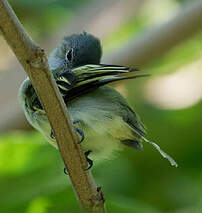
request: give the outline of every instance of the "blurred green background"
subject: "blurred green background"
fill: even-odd
[[[152,77],[128,81],[117,87],[126,97],[132,106],[138,113],[147,127],[148,133],[148,138],[157,143],[179,163],[178,169],[173,167],[150,145],[144,143],[144,151],[138,151],[127,148],[110,161],[94,166],[92,172],[98,185],[103,187],[108,212],[123,213],[131,213],[135,212],[142,213],[197,213],[202,212],[202,122],[201,114],[202,110],[202,30],[196,34],[172,48],[160,57],[148,63],[143,66],[144,73],[150,73]],[[66,33],[82,32],[84,30],[89,31],[100,37],[103,45],[103,54],[113,54],[114,49],[118,50],[127,42],[133,41],[141,33],[146,29],[163,23],[170,19],[182,9],[187,1],[165,0],[153,0],[137,1],[139,5],[135,5],[134,1],[111,1],[109,6],[106,1],[99,1],[87,0],[83,1],[63,0],[39,1],[11,0],[10,3],[30,35],[49,52]],[[59,154],[38,132],[19,127],[14,130],[9,130],[1,133],[0,138],[0,212],[5,213],[15,212],[24,213],[47,213],[80,212],[78,205],[68,178],[63,172],[63,164]],[[10,58],[16,63],[15,58],[0,35],[0,75],[10,69]],[[102,22],[106,17],[113,27],[105,27]],[[88,24],[94,17],[94,21],[89,27]],[[132,11],[133,6],[136,11]],[[84,23],[80,23],[83,19]]]

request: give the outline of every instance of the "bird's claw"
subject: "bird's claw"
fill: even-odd
[[[93,165],[93,161],[92,160],[88,158],[88,156],[91,152],[90,150],[84,153],[87,161],[89,164],[89,166],[86,170],[90,169]],[[85,137],[83,131],[77,127],[74,126],[75,131],[81,136],[81,141],[80,139],[79,144],[85,139]],[[52,128],[51,130],[50,136],[52,139],[56,139],[55,138]],[[73,120],[73,124],[79,123],[79,120]],[[64,172],[67,176],[68,174],[66,167],[65,169],[64,167]]]
[[[90,166],[86,169],[84,170],[86,171],[90,169],[93,165],[93,161],[92,160],[88,158],[88,155],[93,151],[89,150],[84,153],[84,154],[89,165]],[[64,167],[64,173],[67,175],[69,175],[66,167]]]
[[[52,139],[56,139],[55,138],[54,134],[51,128],[50,138],[51,137]]]
[[[75,131],[81,136],[81,138],[79,142],[79,145],[85,138],[84,134],[82,130],[75,126],[74,127]],[[73,124],[79,123],[79,120],[73,120]]]
[[[89,163],[89,167],[86,169],[84,170],[89,170],[93,165],[93,161],[92,160],[88,158],[88,155],[93,151],[89,150],[84,153],[87,161]]]
[[[67,171],[66,167],[64,167],[64,173],[67,175],[69,175]]]
[[[78,134],[79,132],[79,134],[81,137],[80,141],[77,143],[79,144],[83,141],[85,137],[84,138],[84,134],[82,130],[77,127],[74,127],[75,130]]]
[[[81,138],[79,142],[79,145],[85,138],[84,134],[82,130],[75,126],[74,125],[74,129],[81,137]],[[50,136],[52,139],[56,139],[55,138],[52,128],[51,130]],[[75,120],[74,119],[73,124],[79,123],[79,120]]]

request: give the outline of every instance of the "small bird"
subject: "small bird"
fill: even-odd
[[[145,127],[136,113],[129,105],[125,99],[120,93],[110,86],[106,85],[111,82],[147,76],[145,75],[136,75],[128,77],[124,76],[128,73],[139,71],[136,69],[131,69],[124,66],[100,64],[102,53],[101,45],[99,39],[85,32],[80,34],[75,34],[65,37],[56,49],[54,49],[49,58],[49,65],[65,103],[76,132],[80,138],[81,146],[91,167],[94,164],[92,160],[101,161],[108,159],[117,151],[121,150],[125,145],[140,150],[142,149],[142,142],[147,142],[156,148],[164,158],[168,159],[172,165],[177,167],[177,164],[169,155],[162,151],[158,145],[146,139],[145,136],[146,132]],[[29,78],[27,78],[22,84],[19,90],[19,94],[22,106],[27,119],[31,125],[43,134],[47,141],[57,148],[57,146],[52,129],[42,105]]]

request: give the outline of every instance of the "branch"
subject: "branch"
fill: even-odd
[[[123,1],[111,0],[112,1],[104,0],[101,1],[97,0],[93,0],[83,6],[75,11],[74,12],[74,17],[72,17],[69,24],[69,20],[60,27],[52,34],[48,36],[45,40],[39,41],[47,51],[53,49],[55,44],[61,40],[64,35],[66,35],[78,32],[79,33],[84,30],[95,35],[100,38],[107,35],[110,31],[115,29],[122,23],[126,22],[129,17],[137,13],[146,0],[132,0],[134,1],[128,0]],[[25,129],[32,128],[28,123],[25,117],[21,107],[17,99],[17,91],[21,82],[25,79],[25,73],[20,72],[21,68],[13,59],[13,63],[10,63],[10,65],[5,72],[2,73],[0,80],[0,96],[4,102],[0,102],[0,134],[10,131],[14,129]],[[100,26],[100,21],[102,21],[107,22],[107,26],[106,26],[97,32],[98,28],[94,26]],[[109,14],[113,22],[108,21]],[[5,42],[0,39],[0,43]],[[5,93],[4,91],[8,91]]]
[[[68,172],[73,186],[80,204],[83,209],[86,209],[92,212],[105,212],[104,199],[101,190],[97,190],[95,183],[89,171],[85,171],[87,164],[84,156],[73,132],[72,124],[68,115],[66,107],[62,99],[51,72],[50,72],[46,56],[43,49],[36,45],[29,37],[6,0],[0,0],[0,28],[4,37],[30,78],[42,103],[47,115],[56,138],[59,149]]]
[[[164,54],[170,49],[179,43],[195,34],[201,29],[202,23],[202,1],[195,0],[190,2],[187,6],[182,6],[181,12],[169,21],[151,30],[147,29],[132,41],[119,50],[115,50],[115,51],[109,54],[104,56],[103,62],[112,64],[119,64],[123,65],[132,66],[137,65],[141,67],[149,63],[153,60]],[[10,107],[15,104],[16,106],[16,99],[12,98],[12,100],[7,101],[7,104],[0,103],[1,110],[0,113],[0,132],[4,132],[13,129],[20,128],[24,128],[25,124],[25,117],[17,111],[16,112],[17,106],[12,110],[8,111]],[[78,18],[73,20],[76,20],[76,25],[72,24],[72,27],[68,28],[69,32],[74,32],[79,30],[88,28],[91,33],[93,30],[90,26],[88,27],[88,23],[92,23],[88,20],[96,20],[97,16],[94,17],[93,14],[82,22],[79,17],[85,17],[87,12],[88,16],[90,13],[88,10],[83,12],[79,10],[79,12],[74,16]],[[0,92],[6,90],[9,92],[8,97],[11,97],[11,94],[15,93],[16,89],[17,88],[13,86],[16,82],[11,83],[12,87],[7,85],[6,80],[9,79],[9,83],[11,82],[10,75],[14,76],[14,79],[19,79],[19,83],[21,73],[17,74],[14,71],[19,68],[14,67],[13,71],[10,67],[10,73],[5,73],[6,78],[3,75],[1,80],[0,78]],[[64,34],[64,26],[62,31],[61,29],[54,37],[54,41],[50,43],[51,38],[49,38],[49,44],[62,37],[60,36]],[[20,118],[21,122],[21,126],[18,122]],[[12,118],[10,117],[11,111],[12,111]],[[79,19],[82,24],[78,23]],[[4,91],[0,96],[4,95]],[[21,79],[25,78],[23,75]]]
[[[114,51],[113,54],[105,55],[103,62],[107,63],[111,63],[124,65],[131,66],[137,66],[141,67],[147,64],[153,60],[156,59],[181,42],[195,34],[202,29],[202,0],[196,0],[192,1],[181,9],[181,12],[169,21],[153,29],[148,29],[143,32],[136,38],[131,42],[131,41],[118,51]]]

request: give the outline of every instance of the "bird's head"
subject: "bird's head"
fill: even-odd
[[[80,66],[88,64],[99,64],[100,62],[101,57],[102,53],[101,46],[99,39],[90,34],[88,34],[84,32],[85,33],[79,34],[74,34],[70,36],[65,37],[56,49],[54,49],[49,58],[49,62],[51,70],[58,70],[58,69],[62,71],[74,68]]]
[[[52,72],[55,78],[64,72],[76,67],[88,64],[99,64],[101,57],[102,53],[101,46],[99,39],[90,34],[83,33],[81,34],[74,34],[70,36],[65,37],[62,41],[58,46],[58,47],[54,49],[49,58],[49,64]],[[23,104],[31,111],[38,109],[42,110],[42,107],[30,80],[28,77],[23,83],[20,90],[20,94]]]

